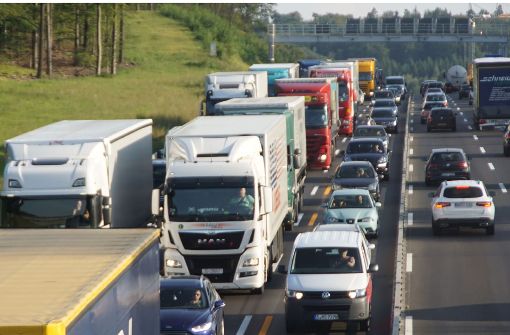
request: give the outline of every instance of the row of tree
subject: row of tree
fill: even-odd
[[[49,77],[53,74],[55,61],[59,64],[84,67],[94,67],[96,75],[101,75],[105,69],[110,74],[116,74],[117,64],[124,62],[124,47],[125,43],[124,24],[124,13],[128,6],[123,4],[71,4],[43,3],[35,4],[26,3],[22,4],[0,4],[0,60],[15,61],[36,70],[38,79],[45,74]]]

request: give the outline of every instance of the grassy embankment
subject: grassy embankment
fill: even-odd
[[[126,59],[129,65],[120,69],[116,76],[62,78],[35,80],[21,80],[11,79],[12,74],[27,74],[27,70],[0,63],[0,142],[19,134],[56,121],[67,119],[103,119],[152,118],[154,122],[154,148],[162,147],[165,132],[173,126],[184,123],[197,115],[203,94],[203,82],[205,74],[219,70],[242,70],[248,68],[238,57],[222,60],[210,56],[188,30],[170,19],[153,12],[139,12],[128,15],[126,31]],[[0,166],[4,165],[4,153],[0,150]]]

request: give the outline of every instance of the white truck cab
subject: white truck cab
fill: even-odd
[[[318,231],[302,233],[298,235],[294,243],[287,272],[283,266],[279,268],[280,272],[287,273],[285,301],[286,326],[289,333],[313,326],[335,321],[359,321],[363,330],[368,330],[370,325],[372,294],[373,287],[372,280],[372,273],[378,271],[378,264],[371,264],[371,250],[375,246],[368,243],[361,229],[334,229],[326,231]]]

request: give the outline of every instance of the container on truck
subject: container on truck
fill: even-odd
[[[247,71],[242,72],[219,72],[208,74],[205,78],[205,93],[206,97],[205,102],[205,114],[208,115],[214,113],[214,108],[215,104],[233,98],[241,98],[264,97],[268,97],[268,78],[267,73],[263,72]]]
[[[299,78],[299,63],[270,63],[268,64],[254,64],[250,66],[249,71],[262,71],[267,72],[268,82],[268,95],[271,97],[276,95],[274,86],[276,79],[287,78]]]
[[[283,253],[283,227],[288,208],[287,197],[286,121],[284,115],[234,115],[219,117],[199,117],[179,127],[174,127],[167,133],[166,143],[167,174],[165,184],[164,220],[161,238],[164,275],[206,275],[218,289],[249,289],[256,293],[262,293],[266,282],[272,277],[272,265]],[[153,195],[153,204],[159,203],[159,195],[156,191]]]
[[[334,77],[328,78],[310,78],[288,79],[280,79],[276,81],[276,91],[279,96],[305,96],[305,102],[307,159],[307,165],[311,168],[322,169],[326,170],[330,168],[333,159],[335,142],[338,135],[338,85]]]
[[[371,99],[373,97],[376,87],[376,58],[354,58],[348,60],[357,60],[359,65],[359,85],[365,94],[365,96]]]
[[[151,229],[117,229],[103,230],[91,229],[69,230],[47,229],[16,229],[10,230],[2,229],[0,233],[0,267],[2,271],[0,278],[0,335],[31,335],[36,334],[59,335],[108,334],[141,334],[160,335],[159,310],[159,232]]]
[[[309,68],[312,66],[318,65],[322,63],[322,60],[318,59],[304,59],[298,61],[299,67],[299,77],[301,78],[305,78],[309,77]]]
[[[221,103],[216,106],[218,113],[225,115],[261,115],[280,114],[285,115],[286,120],[287,168],[288,190],[288,212],[286,222],[286,230],[291,230],[303,206],[305,180],[306,180],[308,146],[305,128],[305,99],[301,96],[294,97],[275,97],[247,99],[233,99]],[[277,86],[279,81],[284,79],[277,79]]]
[[[474,128],[480,130],[493,127],[500,128],[505,128],[510,122],[510,58],[496,57],[476,58],[473,63],[473,104],[474,108],[473,119]]]
[[[345,67],[351,69],[351,77],[354,95],[355,103],[362,104],[362,98],[360,94],[361,88],[360,90],[359,73],[359,62],[356,60],[337,60],[329,62],[325,62],[320,66],[340,68]]]
[[[467,71],[463,66],[459,65],[454,65],[448,69],[445,74],[445,89],[446,93],[449,93],[459,91],[460,87],[464,84],[468,84]]]
[[[0,196],[2,206],[0,228],[123,228],[144,227],[151,215],[152,167],[151,159],[152,145],[152,119],[140,120],[82,120],[60,121],[23,134],[6,141],[6,163],[3,176],[3,189]]]
[[[318,65],[310,68],[310,76],[314,78],[317,77],[333,77],[337,79],[338,87],[338,118],[339,122],[338,133],[341,135],[351,136],[353,132],[355,115],[357,114],[357,109],[358,105],[354,97],[355,91],[352,80],[352,68],[338,67],[338,68],[320,65]]]

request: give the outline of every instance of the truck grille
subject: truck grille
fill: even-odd
[[[329,312],[348,311],[349,311],[350,307],[349,305],[306,305],[302,308],[306,311]]]
[[[316,158],[319,152],[320,146],[326,144],[326,137],[322,135],[310,135],[312,136],[307,136],[306,140],[307,144],[307,156],[308,161],[314,161]]]
[[[179,233],[180,238],[183,245],[185,249],[192,250],[225,250],[238,249],[242,241],[244,235],[244,231],[238,231],[234,232],[225,232],[214,234],[209,234],[190,232],[183,232]]]
[[[205,269],[221,269],[222,273],[214,274],[205,274],[212,282],[226,283],[233,282],[234,277],[238,262],[241,255],[237,254],[238,255],[216,256],[200,256],[190,255],[185,257],[188,268],[191,275],[201,275],[204,268]]]

